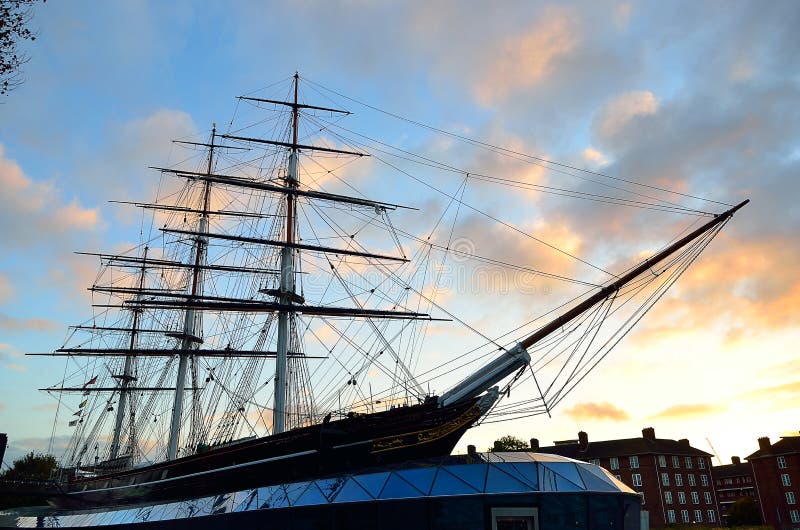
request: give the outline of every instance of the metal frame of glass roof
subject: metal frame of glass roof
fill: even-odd
[[[318,505],[451,496],[562,492],[635,493],[604,469],[594,465],[560,456],[526,452],[477,453],[463,458],[446,458],[439,463],[423,462],[409,462],[403,466],[270,486],[162,504],[95,512],[32,512],[25,510],[0,514],[16,518],[17,527],[34,527],[38,525],[68,527],[103,526],[183,519],[228,513]]]

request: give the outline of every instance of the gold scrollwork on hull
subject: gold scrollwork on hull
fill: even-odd
[[[377,439],[373,442],[373,447],[371,453],[377,453],[406,447],[410,447],[436,441],[473,422],[480,417],[481,413],[480,409],[477,404],[466,411],[457,417],[434,428]]]

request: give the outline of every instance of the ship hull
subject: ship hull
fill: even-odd
[[[397,408],[383,412],[356,416],[297,429],[143,468],[75,481],[62,485],[62,493],[49,497],[48,502],[58,508],[104,506],[165,501],[240,490],[351,471],[377,465],[448,455],[464,433],[483,414],[476,400],[447,407],[438,407],[433,403]]]

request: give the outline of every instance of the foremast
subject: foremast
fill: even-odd
[[[143,310],[139,308],[134,308],[130,333],[129,350],[130,354],[125,356],[123,372],[120,377],[120,394],[110,450],[109,459],[113,461],[119,456],[119,448],[124,416],[130,392],[129,385],[135,378],[132,373],[133,363],[137,346],[139,318]],[[142,259],[138,287],[141,292],[144,288],[145,276],[146,272],[148,248],[146,245]],[[129,434],[129,445],[132,450],[135,445],[135,437],[132,431],[134,422],[131,416],[131,431]]]

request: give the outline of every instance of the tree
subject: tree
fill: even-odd
[[[15,460],[9,468],[0,474],[0,479],[7,480],[45,480],[50,478],[57,465],[56,459],[51,455],[36,453],[32,451],[23,457]],[[35,495],[6,493],[5,497],[0,495],[0,510],[11,507],[32,506],[44,504],[46,499]],[[6,492],[13,491],[4,488]]]
[[[52,471],[56,468],[57,462],[54,456],[38,453],[32,451],[25,456],[14,461],[9,469],[0,474],[0,478],[10,480],[16,480],[20,479],[29,480],[45,480],[50,478]]]
[[[28,55],[18,49],[18,44],[26,40],[35,41],[37,35],[27,26],[33,17],[33,5],[39,0],[0,0],[0,95],[5,95],[22,83],[20,76],[21,68],[29,59]]]
[[[758,506],[752,497],[742,497],[734,502],[728,511],[728,525],[732,527],[737,526],[748,526],[761,524],[761,518]]]
[[[509,451],[516,451],[528,449],[529,447],[528,443],[512,435],[506,435],[494,441],[493,447],[489,450],[492,452]]]

